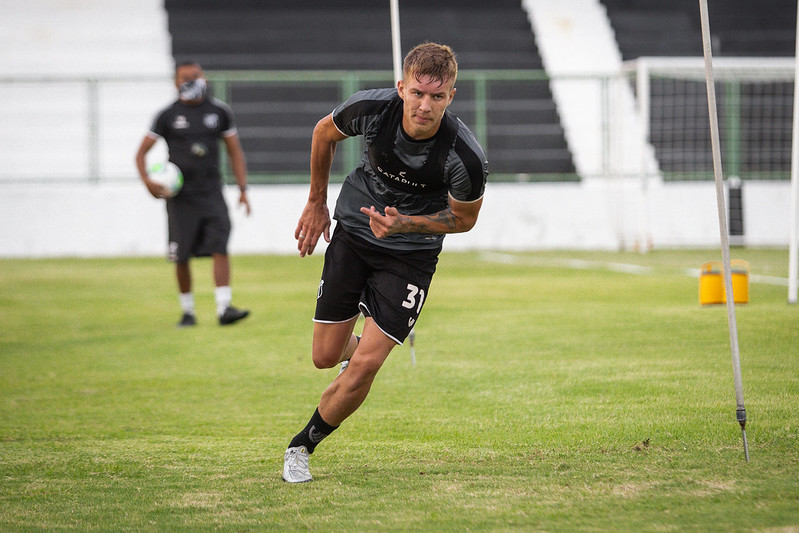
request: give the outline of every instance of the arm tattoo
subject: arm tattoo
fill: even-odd
[[[449,208],[436,213],[428,215],[421,215],[423,221],[417,222],[411,221],[409,217],[405,217],[404,221],[407,225],[408,231],[418,233],[442,233],[434,228],[429,227],[429,223],[444,225],[448,230],[456,229],[457,219]]]

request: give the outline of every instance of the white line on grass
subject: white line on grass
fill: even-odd
[[[522,257],[514,255],[495,252],[481,252],[481,258],[485,261],[490,262],[533,266],[566,267],[581,270],[604,270],[616,272],[636,274],[647,274],[651,272],[653,268],[645,266],[625,263],[607,262],[573,259],[546,259],[530,257]]]
[[[481,257],[483,261],[496,263],[548,267],[564,267],[581,270],[600,270],[641,275],[653,273],[652,267],[634,264],[596,261],[572,259],[537,258],[526,256],[522,257],[517,255],[495,252],[481,252]],[[788,286],[788,278],[751,274],[749,276],[750,282],[764,284],[780,286]],[[683,268],[683,273],[689,277],[698,278],[700,274],[700,268]]]

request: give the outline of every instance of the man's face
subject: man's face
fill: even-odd
[[[205,80],[204,73],[199,65],[184,65],[177,68],[175,76],[175,84],[179,91],[180,91],[182,85],[188,82],[192,82],[199,79]],[[191,98],[189,101],[199,99],[197,98]],[[184,99],[181,95],[181,99],[184,100]]]
[[[455,82],[445,82],[435,81],[425,75],[418,80],[413,74],[398,82],[398,93],[403,101],[403,127],[406,133],[413,139],[420,140],[431,138],[439,129],[445,110],[452,101],[456,90],[453,86]]]

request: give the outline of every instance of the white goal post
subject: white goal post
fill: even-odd
[[[795,62],[793,58],[720,58],[712,60],[718,103],[720,132],[726,178],[736,176],[742,179],[769,179],[786,180],[790,178],[793,93]],[[640,115],[645,124],[648,142],[654,147],[660,171],[665,180],[692,180],[713,178],[703,57],[665,58],[646,57],[624,63],[623,72],[633,83]]]
[[[799,194],[796,185],[799,162],[798,123],[794,123],[794,107],[797,103],[794,92],[797,75],[796,58],[751,57],[743,58],[716,57],[712,60],[716,91],[724,178],[731,183],[742,180],[792,180],[792,196]],[[637,106],[647,143],[652,146],[657,160],[659,177],[665,180],[713,180],[713,170],[707,102],[704,58],[700,57],[646,57],[624,63],[623,71],[636,95]],[[789,301],[795,302],[797,229],[797,198],[791,198],[789,229],[790,236]]]

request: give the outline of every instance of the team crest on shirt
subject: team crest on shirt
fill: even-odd
[[[219,124],[219,116],[215,113],[204,114],[203,121],[204,124],[207,128],[212,129],[217,128]]]
[[[181,115],[177,115],[174,120],[172,126],[175,129],[184,129],[189,128],[190,125],[188,121],[185,116]]]

